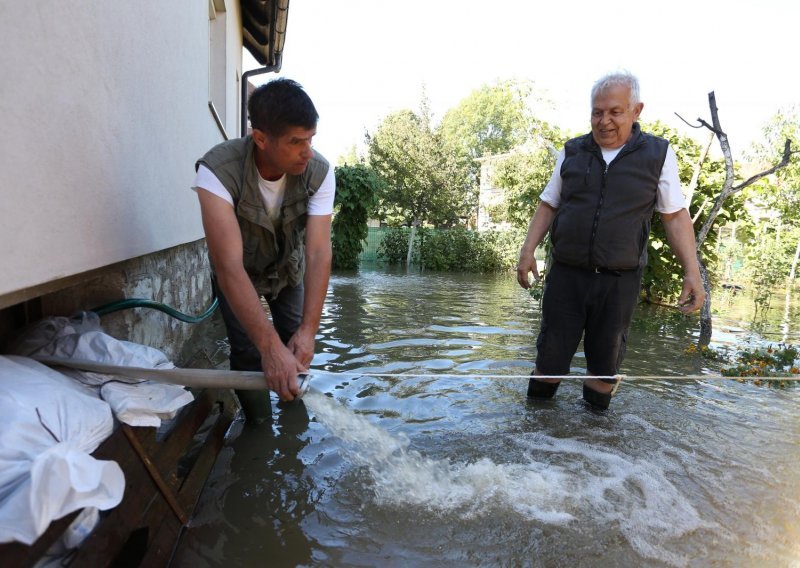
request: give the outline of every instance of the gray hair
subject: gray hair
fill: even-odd
[[[628,71],[618,71],[607,74],[596,81],[591,90],[591,95],[590,104],[593,105],[596,96],[605,92],[610,88],[616,86],[624,86],[629,88],[630,92],[630,103],[632,106],[640,103],[640,94],[639,81],[633,74]]]

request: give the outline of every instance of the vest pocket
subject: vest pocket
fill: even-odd
[[[301,242],[299,246],[295,247],[287,259],[287,267],[288,283],[293,287],[298,285],[302,282],[305,270],[305,253],[304,246]]]
[[[262,238],[257,234],[263,230],[258,225],[252,224],[249,231],[243,231],[242,237],[243,239],[243,263],[247,272],[253,275],[258,275],[262,273],[270,262],[271,256],[260,250]]]

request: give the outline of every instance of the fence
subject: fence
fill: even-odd
[[[369,227],[367,236],[364,242],[363,249],[359,257],[359,262],[373,262],[378,260],[377,252],[384,236],[391,228],[385,227]]]

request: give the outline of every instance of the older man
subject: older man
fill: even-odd
[[[553,262],[546,279],[535,367],[529,383],[528,396],[535,399],[553,398],[561,381],[546,376],[566,375],[579,343],[583,336],[588,376],[612,377],[617,374],[625,353],[629,325],[638,299],[643,268],[646,263],[651,218],[654,210],[660,213],[670,246],[684,269],[684,281],[679,303],[683,312],[698,310],[704,300],[692,222],[680,186],[676,157],[667,140],[642,132],[637,122],[644,105],[640,100],[638,80],[628,72],[605,75],[594,84],[591,94],[591,133],[569,140],[558,157],[553,175],[541,195],[541,201],[530,222],[517,267],[517,280],[523,288],[530,288],[529,274],[540,278],[533,252],[550,230]],[[608,409],[616,381],[610,378],[584,380],[583,397],[594,409]]]

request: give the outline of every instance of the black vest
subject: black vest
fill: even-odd
[[[552,253],[555,260],[570,265],[589,269],[602,268],[621,270],[635,269],[646,264],[650,224],[657,197],[658,184],[668,148],[668,140],[642,132],[637,122],[628,141],[612,162],[606,166],[601,150],[590,133],[570,140],[565,145],[565,156],[560,173],[562,180],[561,202],[551,228]]]

